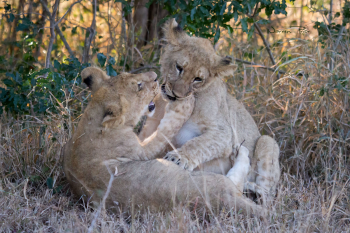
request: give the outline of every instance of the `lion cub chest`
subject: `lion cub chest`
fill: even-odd
[[[182,147],[185,143],[193,138],[194,138],[201,135],[202,134],[200,129],[198,125],[195,123],[189,120],[182,126],[182,127],[178,133],[175,137],[175,145],[177,148]]]

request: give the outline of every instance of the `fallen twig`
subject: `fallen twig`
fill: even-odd
[[[232,58],[237,62],[243,63],[245,64],[257,66],[257,68],[260,68],[269,70],[275,72],[276,70],[276,69],[262,65],[254,63],[255,62],[251,62],[236,58]],[[284,74],[287,72],[279,70],[278,72]]]
[[[254,23],[254,25],[258,32],[261,38],[262,39],[265,46],[269,55],[270,59],[274,66],[276,63],[270,48],[270,44],[268,42],[265,38],[258,24],[256,23]],[[278,73],[277,76],[278,80],[280,77],[280,76]]]

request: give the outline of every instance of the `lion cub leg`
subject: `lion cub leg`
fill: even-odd
[[[276,192],[276,187],[279,181],[280,177],[279,152],[279,148],[275,140],[268,136],[261,136],[258,140],[256,146],[253,159],[252,160],[252,169],[251,173],[257,173],[253,177],[255,176],[255,182],[251,180],[245,184],[245,189],[249,190],[262,196],[263,200],[267,201],[275,196]]]
[[[236,145],[235,147],[234,145],[233,153],[238,150],[238,154],[236,159],[235,160],[234,165],[229,171],[226,176],[234,183],[239,192],[238,193],[242,195],[245,182],[246,182],[249,170],[250,170],[250,166],[249,151],[246,147],[238,145]]]

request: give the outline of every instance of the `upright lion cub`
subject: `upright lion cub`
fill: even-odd
[[[77,129],[72,137],[67,143],[64,150],[64,170],[74,194],[87,200],[99,203],[106,192],[111,175],[114,179],[105,204],[109,209],[124,211],[133,206],[143,209],[156,210],[168,210],[173,206],[179,204],[195,204],[196,208],[203,207],[210,208],[214,211],[219,210],[221,206],[233,207],[249,212],[253,212],[260,215],[266,213],[264,209],[242,196],[233,183],[226,177],[218,174],[197,172],[191,173],[182,169],[172,162],[162,159],[154,159],[160,154],[164,155],[167,144],[166,137],[173,138],[193,112],[194,99],[192,95],[179,101],[171,102],[166,106],[164,116],[153,136],[141,143],[133,131],[134,126],[140,118],[145,108],[152,100],[157,93],[156,75],[153,71],[141,74],[129,74],[125,73],[110,78],[101,69],[91,67],[83,70],[81,74],[83,82],[87,84],[93,95],[79,122]]]
[[[179,26],[174,19],[168,21],[164,27],[164,38],[167,43],[163,50],[160,61],[162,77],[164,82],[161,88],[163,97],[168,101],[178,102],[190,95],[195,95],[195,106],[192,115],[173,139],[177,149],[168,153],[165,158],[188,170],[201,170],[214,172],[226,175],[232,166],[231,159],[232,146],[244,142],[243,146],[248,148],[251,165],[245,189],[264,195],[268,193],[274,194],[280,177],[279,148],[275,140],[267,135],[261,136],[256,124],[244,105],[228,93],[223,77],[232,74],[235,67],[230,58],[218,56],[211,43],[208,39],[187,35]]]

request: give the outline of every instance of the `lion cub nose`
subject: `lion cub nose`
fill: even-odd
[[[157,77],[157,74],[155,72],[151,71],[149,72],[144,73],[145,76],[146,74],[147,80],[148,81],[152,82],[150,81],[156,81]]]

